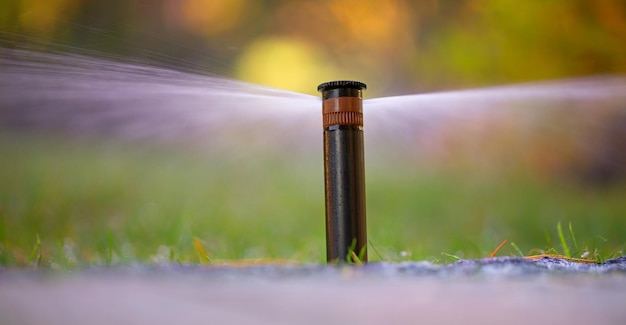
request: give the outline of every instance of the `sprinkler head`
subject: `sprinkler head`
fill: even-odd
[[[356,81],[332,81],[318,85],[318,91],[322,93],[323,102],[324,154],[325,180],[326,228],[327,262],[345,262],[362,263],[367,262],[364,165],[363,134],[362,91],[367,88],[364,83]]]
[[[341,80],[323,83],[318,86],[318,92],[322,92],[323,104],[323,127],[329,127],[335,125],[352,125],[363,126],[362,105],[362,91],[366,89],[366,84],[356,81]]]
[[[366,89],[366,84],[358,81],[346,80],[340,80],[336,81],[332,81],[323,83],[318,86],[317,91],[324,93],[331,90],[338,89],[350,89],[360,91]]]

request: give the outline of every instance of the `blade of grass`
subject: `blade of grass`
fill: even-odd
[[[522,257],[524,256],[524,255],[520,248],[513,242],[510,243],[510,244],[517,253],[518,254]]]
[[[177,262],[175,263],[180,263],[180,262],[176,256],[176,254],[173,248],[170,248],[169,261],[172,263]]]
[[[201,264],[207,264],[211,262],[208,254],[203,244],[202,240],[196,237],[194,237],[193,241],[193,245],[196,251],[199,260]]]
[[[29,264],[36,268],[40,266],[41,262],[41,241],[39,235],[40,234],[36,234],[36,243],[32,250],[30,255],[29,258]]]
[[[348,264],[355,263],[358,259],[358,257],[355,252],[356,244],[356,238],[353,238],[353,239],[347,253],[348,253],[346,257],[346,261]]]
[[[444,252],[440,253],[444,256],[445,256],[457,261],[462,259],[461,257],[451,254],[450,254]]]
[[[576,251],[578,251],[578,247],[577,243],[573,230],[572,224],[573,223],[569,222],[569,227],[570,237],[571,237],[574,244],[574,247]]]
[[[358,255],[359,261],[363,261],[365,257],[365,255],[367,251],[367,247],[365,246],[363,246],[360,251]]]
[[[369,245],[379,258],[384,261],[385,259],[383,257],[376,248],[373,244],[371,240],[368,240]]]
[[[357,265],[362,265],[363,263],[360,257],[356,255],[354,251],[351,251],[350,254],[352,261],[351,262]]]
[[[552,239],[548,230],[547,229],[544,231],[545,241],[546,239],[546,244],[548,247],[552,247],[553,246],[552,241]]]
[[[107,232],[106,241],[105,255],[105,259],[106,265],[112,265],[114,261],[114,251],[116,243],[113,232],[109,229]]]
[[[568,258],[572,258],[569,247],[566,241],[560,222],[558,222],[557,225],[557,230],[560,241],[565,254]]]

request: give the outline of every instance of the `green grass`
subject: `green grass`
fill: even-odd
[[[0,265],[12,267],[47,267],[70,268],[76,266],[163,262],[206,263],[219,259],[276,258],[308,262],[323,262],[325,257],[322,157],[300,159],[276,156],[236,158],[200,150],[178,149],[141,145],[114,145],[95,141],[71,142],[33,137],[3,135],[0,141]],[[465,258],[485,257],[504,239],[518,244],[504,247],[498,255],[530,254],[537,250],[554,251],[555,244],[561,244],[567,255],[578,257],[586,253],[601,259],[621,254],[626,246],[626,230],[623,226],[623,217],[626,213],[626,191],[623,185],[601,190],[587,189],[567,183],[550,182],[529,177],[523,173],[505,175],[457,169],[428,169],[406,164],[378,163],[367,161],[368,239],[370,243],[369,259],[394,261],[407,259],[451,262],[450,256]],[[563,231],[558,222],[569,225],[569,233]],[[206,251],[199,254],[198,243]]]

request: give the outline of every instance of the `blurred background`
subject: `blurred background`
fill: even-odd
[[[594,76],[593,92],[625,85],[621,76],[626,72],[626,2],[619,0],[554,0],[549,2],[502,0],[413,1],[325,0],[310,1],[194,0],[7,0],[0,2],[0,40],[4,48],[22,47],[45,53],[71,53],[122,62],[138,63],[201,75],[223,77],[313,95],[319,83],[337,79],[356,79],[368,83],[367,98],[426,93],[557,80],[555,85],[523,84],[520,89],[546,90],[547,99],[528,98],[494,106],[468,101],[467,106],[484,108],[477,113],[464,113],[461,102],[450,106],[456,111],[430,118],[406,110],[396,128],[373,134],[367,151],[369,232],[374,260],[426,259],[447,262],[442,252],[461,257],[484,257],[504,239],[516,242],[523,254],[561,249],[555,227],[561,221],[576,255],[603,257],[621,254],[626,244],[626,183],[626,100],[620,90],[604,91],[608,95],[582,101],[572,95],[585,89],[570,79]],[[240,155],[259,143],[243,139],[238,149],[220,153],[183,146],[168,147],[112,142],[98,136],[80,140],[46,127],[44,133],[7,122],[0,124],[0,218],[0,262],[6,266],[42,263],[48,266],[143,261],[204,261],[198,254],[200,245],[214,258],[284,258],[305,261],[323,261],[323,192],[321,147],[311,148],[312,157]],[[19,104],[0,103],[0,110],[19,111]],[[516,247],[506,247],[503,254],[518,254]],[[221,142],[218,131],[210,141]],[[552,90],[556,84],[568,91]]]
[[[79,49],[139,58],[171,67],[224,76],[315,95],[315,84],[338,77],[365,80],[370,84],[370,97],[580,76],[626,72],[626,22],[624,2],[617,0],[555,0],[545,4],[534,1],[495,0],[419,1],[393,0],[383,2],[364,0],[281,1],[223,0],[129,0],[96,1],[78,0],[7,0],[0,3],[0,27],[4,31]]]

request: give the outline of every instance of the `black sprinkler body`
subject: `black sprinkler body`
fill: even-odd
[[[357,81],[332,81],[318,85],[318,91],[322,93],[323,103],[324,150],[326,225],[327,261],[332,263],[339,262],[367,262],[367,242],[365,196],[364,155],[362,100],[362,91],[367,88],[365,84]]]

